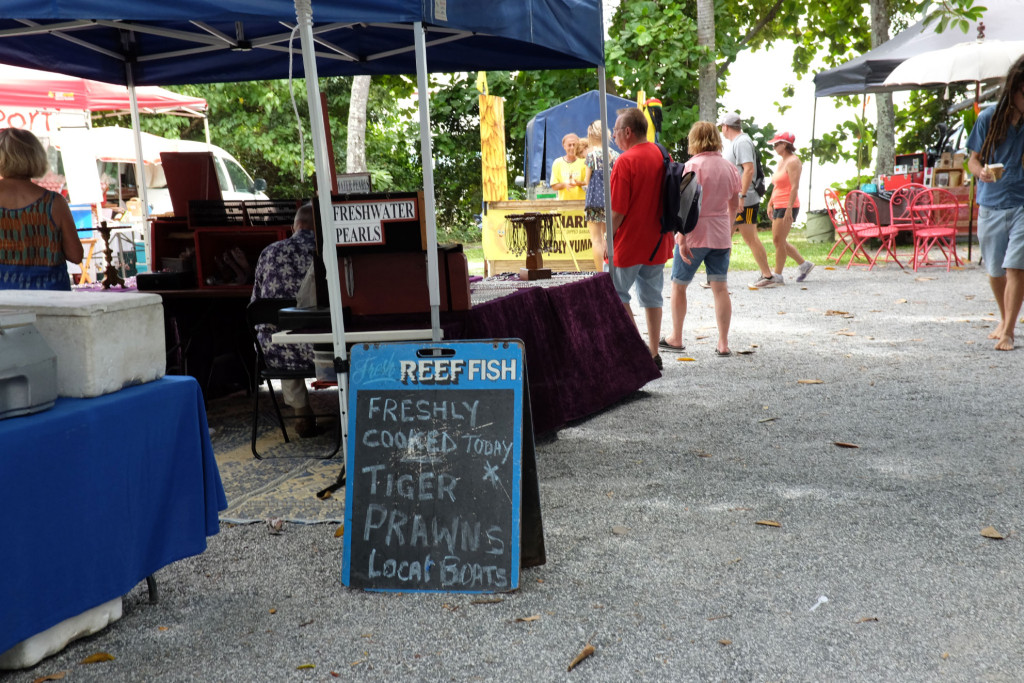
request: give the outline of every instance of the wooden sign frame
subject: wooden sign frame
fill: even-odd
[[[523,342],[509,339],[444,343],[361,344],[352,348],[349,395],[349,434],[346,457],[347,483],[342,581],[347,586],[371,590],[413,592],[500,592],[518,589],[520,567],[544,563],[544,557]],[[530,524],[524,545],[523,520]],[[524,471],[524,445],[530,460]]]

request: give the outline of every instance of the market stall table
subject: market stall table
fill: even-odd
[[[0,422],[0,519],[4,519],[4,579],[0,584],[0,653],[66,619],[130,592],[137,583],[174,561],[204,552],[207,537],[218,533],[218,512],[227,505],[208,432],[203,397],[195,380],[189,377],[168,377],[94,398],[80,399],[60,398],[51,410]]]

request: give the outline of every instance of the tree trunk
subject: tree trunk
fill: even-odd
[[[709,121],[713,123],[717,121],[717,89],[718,85],[716,64],[714,4],[713,0],[697,0],[697,28],[698,46],[707,48],[706,62],[702,60],[699,70],[699,85],[698,100],[699,116],[701,120]]]
[[[895,116],[891,93],[878,93],[876,99],[876,125],[875,138],[877,149],[875,176],[892,174],[894,164],[894,122]],[[872,40],[872,48],[878,47],[889,40],[888,28],[890,20],[890,7],[889,0],[870,0]]]
[[[366,75],[354,76],[351,88],[349,114],[347,130],[347,148],[346,173],[367,172],[365,136],[366,132],[366,114],[371,77]]]

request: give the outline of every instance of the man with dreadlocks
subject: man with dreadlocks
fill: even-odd
[[[992,290],[999,307],[1001,319],[997,328],[989,337],[996,340],[995,350],[1012,350],[1014,346],[1015,326],[1024,298],[1024,55],[1009,70],[998,103],[980,114],[968,138],[967,146],[970,151],[969,170],[980,182],[977,189],[979,239]]]

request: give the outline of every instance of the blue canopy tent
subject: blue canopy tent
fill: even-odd
[[[332,216],[329,161],[317,79],[319,75],[399,74],[416,73],[419,98],[421,151],[423,160],[432,160],[427,73],[491,69],[511,70],[597,67],[601,92],[605,83],[601,0],[548,0],[525,3],[520,0],[436,0],[321,0],[314,5],[310,0],[145,0],[119,3],[101,0],[5,0],[0,22],[0,62],[128,85],[132,97],[132,128],[139,131],[135,86],[305,77],[316,169],[320,216]],[[427,266],[433,340],[440,340],[438,275],[432,163],[423,163],[427,251]],[[329,288],[334,354],[343,364],[347,361],[336,249],[323,250]],[[347,408],[345,383],[339,382],[342,416]],[[333,244],[330,224],[324,220],[325,244]],[[302,60],[293,59],[293,41],[298,37]],[[137,142],[138,162],[141,168],[141,144]]]
[[[524,168],[527,187],[532,187],[542,180],[548,179],[552,163],[562,154],[561,139],[566,134],[572,132],[582,137],[586,136],[587,127],[594,121],[601,118],[600,93],[595,89],[536,114],[526,125]],[[609,129],[615,125],[615,110],[636,105],[632,101],[612,95],[606,95],[606,119]],[[614,150],[622,151],[612,143]]]

